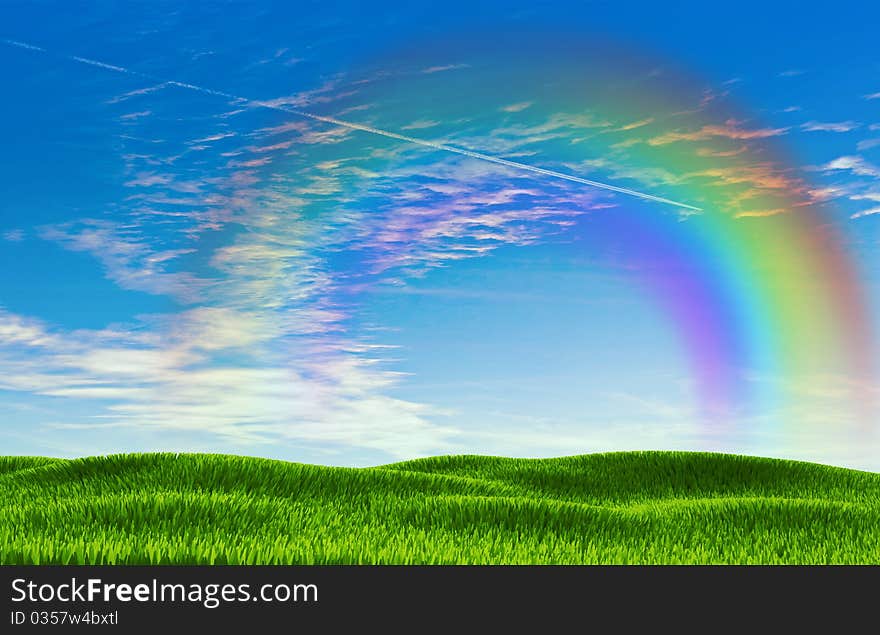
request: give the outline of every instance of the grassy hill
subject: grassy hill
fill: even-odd
[[[438,457],[366,469],[334,468],[235,456],[154,454],[120,455],[72,460],[28,457],[0,457],[0,563],[215,563],[220,564],[345,563],[880,563],[880,475],[806,463],[727,455],[667,452],[636,452],[535,460],[469,456]]]

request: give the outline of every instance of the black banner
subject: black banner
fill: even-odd
[[[136,632],[151,628],[189,628],[231,630],[286,625],[285,633],[306,625],[330,633],[335,626],[369,626],[394,631],[456,625],[469,633],[476,624],[525,628],[581,623],[586,629],[612,617],[622,625],[704,614],[729,625],[737,620],[759,616],[763,623],[775,616],[790,625],[793,619],[829,615],[837,625],[873,607],[880,582],[880,567],[729,567],[371,566],[180,567],[74,566],[66,567],[1,566],[3,591],[2,634],[35,628],[97,628]]]

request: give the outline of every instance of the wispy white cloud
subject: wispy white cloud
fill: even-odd
[[[880,207],[871,208],[857,212],[851,215],[850,218],[855,219],[873,215],[880,214]]]
[[[401,127],[402,130],[420,130],[438,126],[441,122],[430,120],[421,119],[413,122],[407,125]]]
[[[238,133],[231,131],[222,132],[213,134],[200,138],[194,140],[188,143],[195,144],[203,144],[210,143],[221,140],[236,136]]]
[[[873,201],[880,202],[880,191],[871,191],[863,193],[851,195],[850,198],[853,200],[869,200]]]
[[[824,165],[822,169],[832,171],[849,171],[857,175],[865,176],[880,177],[880,167],[874,165],[857,155],[848,155],[839,157]]]
[[[437,65],[425,68],[421,70],[421,73],[426,74],[431,74],[453,70],[467,68],[470,66],[467,64],[457,63],[455,64]]]
[[[158,84],[151,86],[126,92],[111,99],[106,103],[111,104],[116,104],[137,97],[143,96],[160,90],[167,87],[169,85],[166,81]]]
[[[144,110],[135,112],[127,113],[120,116],[119,119],[125,121],[130,121],[150,116],[152,114],[152,110]]]
[[[158,174],[154,172],[141,172],[136,175],[136,177],[124,183],[125,187],[150,187],[167,185],[173,181],[173,176],[166,174]]]
[[[159,295],[169,295],[186,302],[192,302],[199,299],[203,290],[210,282],[185,272],[169,272],[164,269],[164,265],[178,256],[189,252],[189,250],[170,250],[154,251],[146,241],[123,227],[105,221],[88,220],[77,223],[70,223],[41,227],[40,234],[42,238],[54,242],[71,251],[90,253],[104,265],[107,277],[124,289],[142,291]]]
[[[0,307],[0,346],[21,345],[32,347],[51,345],[54,341],[54,337],[50,336],[41,322],[11,313]]]
[[[526,101],[524,102],[520,102],[508,105],[501,108],[501,111],[505,112],[512,113],[520,112],[529,108],[534,104],[530,101]]]
[[[858,129],[862,124],[853,121],[831,122],[808,121],[801,126],[802,130],[809,132],[828,132],[843,133],[852,131]]]
[[[871,178],[867,181],[864,179],[854,180],[846,185],[845,189],[849,199],[856,201],[867,200],[876,202],[880,200],[880,195],[877,191],[876,179],[880,179],[880,168],[858,155],[845,155],[837,158],[822,166],[823,170],[830,173],[839,172],[846,172],[856,176]],[[858,211],[850,215],[850,219],[855,219],[880,214],[880,207],[873,207]]]
[[[862,140],[857,143],[857,150],[862,151],[868,150],[875,147],[880,146],[880,138],[874,138],[872,139],[868,139]]]

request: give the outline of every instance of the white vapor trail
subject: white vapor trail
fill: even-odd
[[[60,55],[65,59],[115,72],[139,77],[189,90],[232,100],[241,104],[279,111],[337,126],[360,131],[425,147],[469,157],[483,161],[554,178],[564,180],[668,205],[699,212],[701,208],[631,189],[592,180],[565,173],[516,162],[450,145],[435,142],[357,123],[319,115],[298,109],[248,98],[196,85],[157,77],[122,67],[83,57],[68,55]],[[4,38],[2,42],[10,46],[50,54],[48,50],[28,43]]]

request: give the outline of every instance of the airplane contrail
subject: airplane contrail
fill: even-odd
[[[222,97],[246,105],[279,111],[305,118],[376,135],[446,152],[452,153],[520,170],[564,180],[668,205],[699,212],[702,208],[639,191],[514,161],[442,143],[435,142],[357,123],[317,114],[286,106],[240,96],[229,93],[179,81],[165,79],[123,67],[88,58],[63,54],[58,56],[67,60],[115,72],[134,76],[213,96]],[[52,55],[49,50],[24,42],[3,38],[2,42],[11,46]]]

